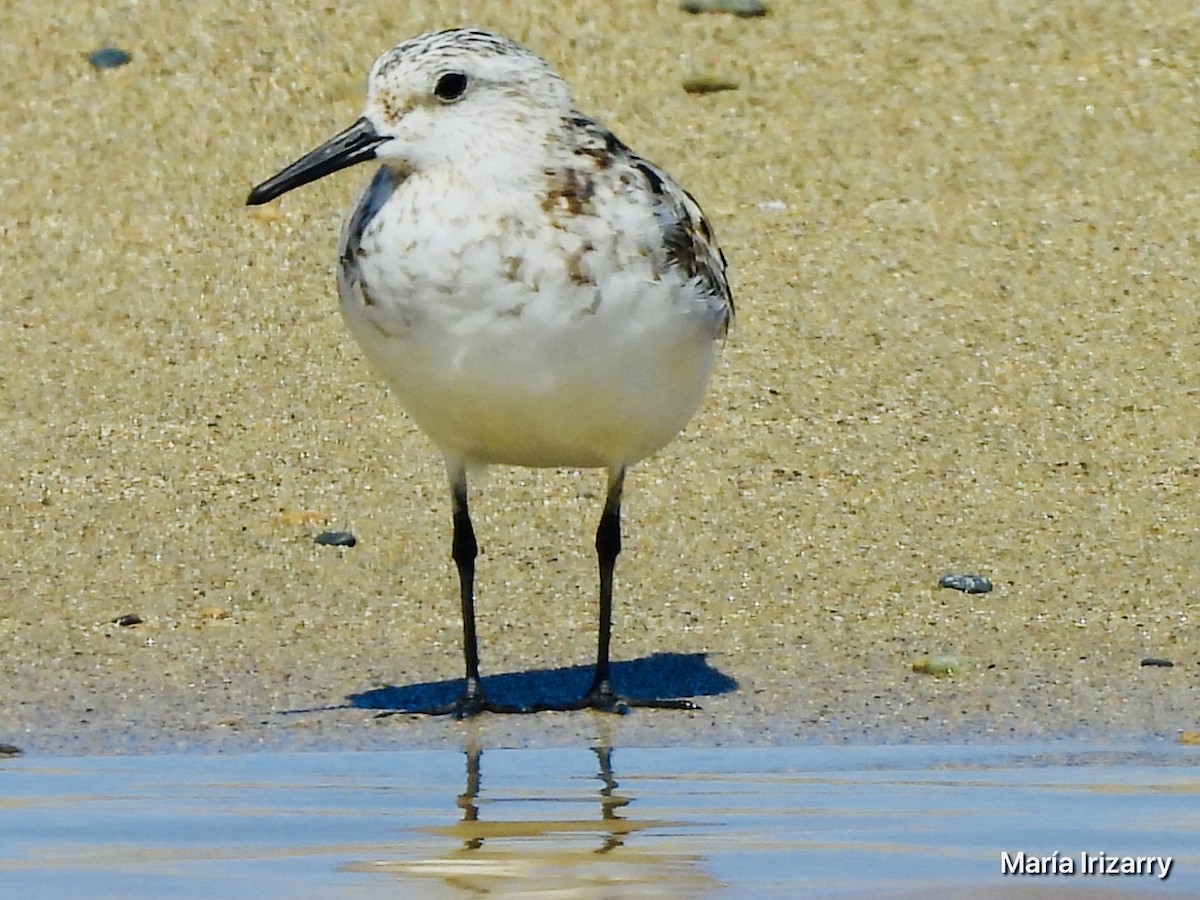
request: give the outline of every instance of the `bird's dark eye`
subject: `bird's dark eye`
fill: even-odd
[[[457,72],[450,72],[440,76],[434,90],[435,96],[440,100],[447,103],[456,101],[462,97],[466,90],[468,84],[468,80],[465,74]]]

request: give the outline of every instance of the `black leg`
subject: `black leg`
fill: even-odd
[[[469,717],[485,711],[510,713],[586,709],[624,713],[632,707],[675,709],[700,709],[695,703],[684,699],[628,698],[614,692],[610,679],[610,654],[615,563],[621,549],[620,508],[625,472],[624,467],[610,469],[606,499],[595,538],[599,570],[599,611],[597,657],[594,679],[586,694],[578,701],[566,704],[535,704],[524,708],[491,703],[485,696],[480,678],[474,602],[474,573],[478,548],[468,509],[468,497],[465,467],[456,462],[448,461],[452,502],[453,525],[452,554],[459,575],[463,630],[463,649],[466,673],[464,692],[458,700],[448,705],[427,709],[395,710],[381,714],[412,713]]]
[[[584,698],[583,705],[601,708],[616,708],[619,700],[612,689],[610,679],[610,657],[612,614],[612,597],[615,563],[621,549],[620,518],[620,505],[625,471],[621,468],[610,472],[606,499],[597,530],[595,540],[599,569],[599,612],[597,658],[595,673],[592,684]]]
[[[625,472],[625,468],[610,470],[606,500],[596,534],[596,546],[599,569],[599,614],[597,660],[594,678],[591,687],[576,707],[623,713],[631,707],[646,707],[680,709],[698,709],[698,705],[686,700],[658,699],[631,699],[619,695],[613,690],[610,679],[610,649],[611,641],[614,573],[616,560],[621,550],[620,508]]]
[[[447,461],[451,492],[453,525],[452,556],[459,575],[465,670],[464,692],[459,699],[450,704],[433,708],[395,711],[434,715],[451,715],[457,718],[469,717],[485,711],[498,712],[522,712],[521,708],[491,703],[484,694],[480,677],[478,647],[475,624],[474,579],[478,546],[469,514],[466,470],[462,463]]]
[[[465,670],[465,691],[459,702],[464,705],[463,714],[469,714],[475,701],[483,699],[480,680],[478,650],[475,622],[474,595],[475,560],[478,554],[478,546],[469,514],[466,475],[461,464],[451,474],[452,517],[453,521],[452,556],[459,575]]]

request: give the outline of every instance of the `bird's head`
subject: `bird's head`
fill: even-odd
[[[264,203],[290,190],[357,163],[374,159],[408,173],[444,168],[515,165],[538,155],[537,142],[551,135],[573,108],[570,88],[544,60],[507,38],[482,30],[456,29],[427,33],[401,43],[378,58],[370,71],[364,115],[353,125],[251,191],[248,204]]]

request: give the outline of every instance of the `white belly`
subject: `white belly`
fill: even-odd
[[[717,308],[671,272],[661,273],[639,248],[639,234],[573,233],[547,228],[532,211],[528,217],[488,217],[479,213],[443,224],[440,231],[413,227],[405,215],[377,215],[366,228],[352,264],[339,280],[344,318],[375,369],[390,383],[408,413],[445,453],[468,462],[541,467],[609,467],[631,464],[659,450],[683,428],[702,400],[721,320]],[[409,201],[396,194],[387,202]]]
[[[393,331],[380,326],[374,308],[343,306],[347,324],[376,370],[390,383],[408,413],[445,453],[470,461],[538,467],[555,466],[583,467],[631,464],[659,450],[683,428],[701,401],[713,357],[712,328],[698,316],[688,317],[665,303],[656,321],[629,321],[596,315],[565,322],[536,321],[529,308],[519,317],[483,317],[450,330],[428,323]]]

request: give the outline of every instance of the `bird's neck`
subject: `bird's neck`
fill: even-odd
[[[547,121],[542,129],[533,120],[525,120],[520,127],[498,128],[481,134],[477,131],[464,137],[456,146],[449,147],[442,158],[431,161],[432,165],[424,168],[432,174],[438,169],[437,177],[450,176],[456,181],[464,182],[481,191],[491,192],[530,191],[537,188],[543,179],[550,147],[554,146],[557,123]]]

